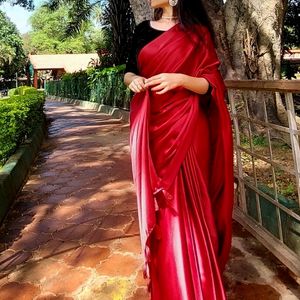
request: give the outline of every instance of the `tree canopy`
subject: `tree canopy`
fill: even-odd
[[[9,2],[13,5],[17,5],[29,10],[32,10],[34,7],[33,0],[18,0],[10,1],[4,0],[0,0],[0,5],[6,2]]]
[[[289,0],[288,4],[287,11],[285,18],[285,23],[283,37],[283,41],[285,46],[289,48],[300,48],[300,0]]]
[[[22,71],[25,63],[25,56],[22,39],[16,27],[10,20],[6,15],[6,14],[0,11],[0,76],[6,78],[10,78],[14,77],[16,72]]]
[[[57,7],[59,9],[52,11],[46,7],[41,7],[34,12],[30,19],[32,30],[28,35],[24,37],[25,41],[26,51],[32,54],[46,54],[71,53],[84,53],[93,52],[102,47],[103,41],[103,33],[101,29],[96,27],[91,21],[87,20],[81,24],[80,31],[72,36],[66,37],[66,31],[70,21],[70,18],[68,13],[70,8],[65,5]]]

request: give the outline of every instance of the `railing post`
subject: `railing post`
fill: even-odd
[[[297,125],[296,118],[292,93],[285,93],[287,112],[289,125],[289,129],[293,154],[294,163],[295,169],[296,184],[297,184],[298,198],[299,206],[300,204],[300,157],[299,140],[298,135],[296,135],[294,131],[297,131]]]
[[[243,180],[242,181],[243,176],[243,172],[241,155],[241,151],[239,148],[240,144],[240,134],[238,122],[237,114],[235,106],[234,95],[231,89],[228,89],[228,95],[231,109],[233,122],[234,126],[235,138],[236,160],[238,175],[238,179],[240,195],[239,199],[241,200],[240,206],[237,202],[238,207],[239,205],[246,214],[247,211],[245,187]]]

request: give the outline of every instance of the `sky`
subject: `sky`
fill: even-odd
[[[15,23],[20,33],[23,34],[29,31],[30,31],[30,26],[28,23],[29,18],[33,12],[20,7],[21,6],[11,6],[8,2],[1,5],[0,6],[0,10],[4,11],[13,23]],[[39,6],[41,4],[42,0],[35,0],[34,3],[35,7]]]

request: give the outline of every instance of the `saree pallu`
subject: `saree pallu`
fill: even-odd
[[[193,30],[183,31],[179,23],[146,45],[139,53],[138,60],[140,75],[146,78],[162,73],[181,73],[196,77],[202,77],[207,79],[212,89],[210,95],[203,96],[179,87],[160,96],[149,89],[144,92],[135,94],[131,102],[130,123],[130,143],[133,177],[136,188],[141,242],[145,262],[144,269],[144,278],[150,278],[148,287],[152,300],[219,300],[226,299],[222,281],[222,273],[228,258],[231,245],[231,222],[233,199],[233,156],[231,123],[224,96],[225,90],[224,84],[218,69],[219,63],[209,31],[204,26],[194,25]]]

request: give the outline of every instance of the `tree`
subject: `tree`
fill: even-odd
[[[3,12],[0,11],[0,76],[7,79],[15,77],[16,72],[22,72],[24,68],[25,62],[25,55],[23,47],[22,39],[16,27]]]
[[[24,40],[27,52],[33,54],[44,54],[73,53],[84,53],[93,52],[103,47],[103,31],[93,25],[91,21],[88,20],[82,23],[79,32],[70,37],[66,37],[65,33],[69,23],[70,19],[68,15],[69,7],[65,5],[66,6],[60,6],[57,10],[53,11],[46,7],[41,7],[31,16],[30,21],[33,30],[27,35],[24,36]]]
[[[133,30],[135,25],[134,17],[130,5],[129,0],[110,0],[103,3],[104,7],[102,21],[105,26],[107,41],[107,48],[110,49],[111,55],[111,63],[115,65],[120,65],[125,63],[128,55],[128,50],[132,35]]]
[[[34,0],[13,0],[15,1],[10,1],[11,4],[13,5],[17,5],[29,10],[32,10],[34,8],[33,1]],[[6,2],[8,2],[7,0],[0,0],[0,5]]]
[[[50,10],[55,11],[62,4],[67,3],[69,10],[69,21],[65,31],[66,34],[74,36],[80,29],[83,23],[89,19],[93,13],[98,16],[98,18],[104,26],[107,49],[111,52],[108,60],[106,54],[105,56],[106,63],[118,65],[125,63],[129,44],[132,37],[132,33],[135,26],[135,23],[129,0],[100,0],[96,1],[84,0],[50,0],[46,5]],[[103,9],[101,16],[96,8],[99,3]]]
[[[300,48],[300,1],[298,0],[290,0],[288,4],[287,11],[285,19],[284,31],[283,36],[283,43],[286,49],[287,48]]]

